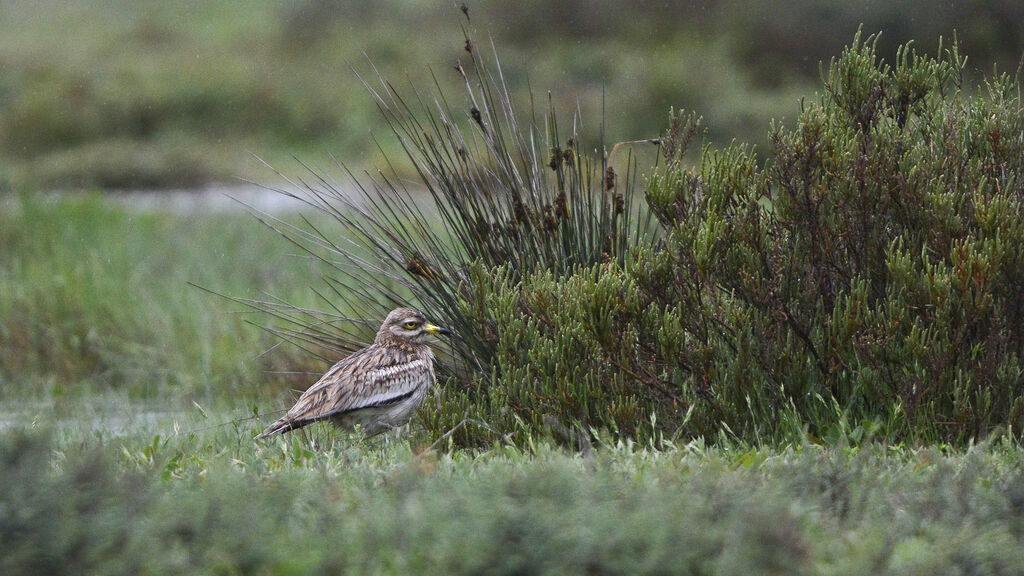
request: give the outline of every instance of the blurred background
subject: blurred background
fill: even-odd
[[[264,171],[251,155],[256,154],[279,166],[295,156],[316,165],[332,154],[355,168],[371,168],[381,162],[377,139],[387,154],[397,151],[374,104],[352,70],[373,77],[370,61],[402,91],[432,91],[432,73],[448,95],[462,96],[453,64],[462,54],[464,18],[452,1],[396,0],[191,1],[121,0],[89,1],[0,1],[0,190],[189,188],[240,177],[259,180]],[[1013,0],[901,1],[784,0],[772,2],[709,0],[701,2],[469,0],[472,33],[485,50],[492,39],[507,77],[528,108],[528,85],[544,111],[549,91],[564,124],[580,107],[585,132],[598,134],[603,119],[607,142],[655,137],[665,127],[670,107],[701,113],[711,141],[724,144],[734,139],[764,146],[771,118],[792,122],[799,110],[799,97],[814,95],[819,79],[819,64],[839,55],[862,25],[865,34],[881,32],[880,51],[890,60],[898,44],[914,39],[918,51],[936,53],[941,36],[948,47],[955,30],[973,75],[1017,71],[1024,48],[1024,3]]]

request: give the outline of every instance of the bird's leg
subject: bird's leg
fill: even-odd
[[[393,425],[389,423],[383,423],[386,428],[393,434],[393,440],[398,441],[401,439],[408,426],[407,424],[403,425]]]

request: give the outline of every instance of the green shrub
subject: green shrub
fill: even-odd
[[[858,39],[828,69],[819,103],[804,106],[795,129],[773,126],[771,155],[763,162],[741,145],[705,150],[699,168],[688,168],[679,161],[697,125],[693,117],[676,116],[663,144],[668,165],[649,179],[647,198],[666,235],[657,247],[639,246],[623,266],[593,265],[561,279],[544,273],[517,283],[479,273],[488,320],[500,327],[493,380],[482,379],[455,404],[484,406],[476,417],[498,423],[501,430],[532,429],[553,421],[610,429],[634,437],[657,431],[712,438],[723,432],[748,441],[791,441],[807,435],[827,441],[881,437],[893,440],[965,442],[1006,426],[1019,431],[1024,421],[1024,290],[1024,142],[1024,120],[1016,80],[1003,76],[989,80],[975,97],[960,84],[963,61],[955,46],[935,59],[902,47],[893,66],[877,60],[874,41]]]
[[[573,147],[572,180],[563,175],[565,152],[551,138],[548,169],[533,144],[536,127],[518,124],[510,98],[495,86],[473,52],[479,75],[466,92],[484,113],[465,113],[471,122],[459,125],[442,95],[436,113],[426,106],[414,112],[388,88],[378,99],[430,193],[429,208],[416,207],[390,183],[378,184],[354,215],[331,208],[332,188],[309,187],[313,203],[333,211],[365,251],[354,259],[318,229],[307,235],[316,245],[344,258],[371,289],[356,293],[354,310],[368,310],[369,292],[382,291],[389,303],[410,298],[457,329],[454,378],[442,387],[442,411],[430,404],[422,411],[428,430],[439,436],[467,418],[488,424],[459,429],[458,441],[477,442],[544,429],[576,439],[601,428],[638,439],[659,433],[712,437],[724,434],[748,441],[841,440],[870,438],[961,442],[1024,423],[1024,252],[1024,119],[1016,80],[1004,75],[988,80],[974,96],[961,84],[964,61],[956,45],[929,58],[904,45],[891,65],[879,60],[873,37],[862,43],[859,34],[839,59],[829,63],[817,103],[803,103],[795,128],[772,126],[770,155],[763,160],[743,145],[704,149],[699,167],[687,167],[682,158],[698,130],[697,118],[676,113],[661,143],[666,163],[647,180],[646,207],[631,208],[627,186],[622,220],[615,220],[618,189],[595,185]],[[568,218],[545,228],[546,215],[557,214],[560,194],[569,200]],[[651,234],[642,215],[649,212],[661,223],[660,233]],[[431,210],[440,214],[441,227],[424,225]]]
[[[589,426],[609,426],[630,436],[652,419],[665,431],[714,437],[724,429],[745,440],[882,436],[886,438],[962,442],[1000,428],[1024,425],[1024,323],[1024,252],[1024,120],[1016,81],[1004,76],[990,80],[975,98],[960,85],[963,60],[955,46],[937,58],[924,57],[905,46],[892,66],[877,60],[873,39],[858,39],[828,69],[819,103],[804,106],[796,128],[773,127],[771,155],[763,164],[743,146],[705,150],[699,168],[689,169],[678,161],[684,148],[671,133],[664,144],[668,165],[648,180],[648,204],[667,231],[663,245],[639,248],[624,269],[596,266],[559,281],[543,276],[499,287],[488,303],[498,325],[508,327],[497,343],[501,371],[485,394],[517,399],[511,408],[532,423],[540,413]],[[694,119],[673,116],[673,133],[692,134]]]
[[[664,248],[646,253],[634,270],[637,283],[654,304],[673,307],[682,319],[676,339],[688,343],[655,360],[665,375],[685,381],[686,394],[701,404],[692,432],[707,435],[722,421],[742,437],[777,436],[788,412],[817,436],[844,425],[893,437],[964,442],[999,427],[1024,425],[1024,375],[1021,364],[1024,261],[1019,247],[1024,239],[1024,119],[1016,81],[1004,76],[991,79],[976,97],[969,97],[960,83],[964,59],[955,47],[932,59],[903,46],[892,66],[877,60],[873,38],[863,43],[858,39],[829,67],[819,104],[804,107],[795,130],[773,127],[771,156],[762,168],[740,147],[707,152],[696,172],[674,164],[650,181],[649,204],[669,231]]]

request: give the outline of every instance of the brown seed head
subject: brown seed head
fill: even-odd
[[[554,146],[551,150],[548,166],[553,170],[557,170],[560,166],[562,161],[562,151],[558,146]]]
[[[428,280],[432,280],[434,276],[431,269],[424,259],[418,254],[414,254],[408,258],[406,264],[406,270],[410,273]]]
[[[566,192],[562,191],[556,197],[554,203],[554,212],[555,216],[561,219],[565,219],[569,217]]]

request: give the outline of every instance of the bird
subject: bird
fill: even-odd
[[[372,344],[339,361],[301,395],[292,408],[282,417],[256,436],[257,440],[288,432],[318,421],[327,420],[343,428],[354,429],[358,425],[367,435],[372,436],[404,425],[423,401],[435,381],[434,354],[425,341],[428,335],[451,335],[450,331],[427,321],[423,313],[413,308],[401,307],[389,312]]]

